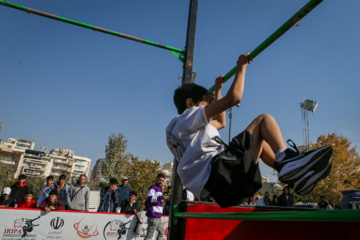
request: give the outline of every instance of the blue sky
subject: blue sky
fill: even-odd
[[[50,148],[69,148],[78,155],[92,158],[92,167],[96,159],[104,157],[108,137],[113,133],[123,133],[127,140],[127,151],[143,160],[150,159],[166,163],[172,161],[172,156],[166,145],[164,128],[177,113],[172,101],[173,90],[181,84],[177,74],[182,73],[182,64],[168,51],[67,24],[6,7],[0,5],[0,95],[2,102],[0,110],[0,121],[3,126],[0,138],[6,141],[10,137],[28,139],[36,142],[36,150],[45,145]],[[310,141],[314,142],[319,135],[335,132],[346,137],[355,145],[360,146],[360,132],[359,128],[360,110],[359,80],[360,30],[358,15],[360,4],[358,0],[337,1],[329,0],[323,2],[302,20],[299,27],[294,27],[259,55],[248,67],[243,100],[240,108],[233,108],[232,136],[240,132],[260,113],[271,113],[279,123],[285,139],[292,139],[298,146],[303,144],[300,103],[307,98],[319,101],[317,112],[309,115],[310,129]],[[199,1],[194,67],[197,76],[196,83],[208,87],[212,86],[216,77],[227,72],[235,66],[238,55],[254,49],[304,5],[307,1],[256,0],[252,1],[203,1]],[[185,42],[189,1],[142,0],[105,2],[90,0],[85,2],[75,1],[13,0],[14,3],[68,18],[183,49]],[[262,174],[274,180],[271,169],[261,164]],[[228,140],[228,127],[220,132],[223,139]],[[224,85],[224,95],[231,84]]]

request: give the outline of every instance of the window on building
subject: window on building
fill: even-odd
[[[63,164],[59,164],[57,163],[53,166],[63,168],[67,168],[68,166]]]
[[[21,144],[17,143],[16,146],[18,147],[29,148],[30,146],[31,145]]]
[[[52,171],[53,173],[64,174],[64,172],[60,170],[52,169]]]
[[[26,169],[24,169],[24,172],[30,174],[40,174],[40,173],[34,170]]]
[[[75,164],[75,169],[81,170],[85,170],[83,171],[87,170],[87,167],[76,165]]]
[[[88,162],[87,161],[75,160],[75,163],[81,164],[87,166],[88,166]]]
[[[61,152],[56,151],[52,151],[51,154],[59,156],[61,156]]]
[[[11,157],[2,157],[1,160],[7,161],[11,162],[16,160]]]

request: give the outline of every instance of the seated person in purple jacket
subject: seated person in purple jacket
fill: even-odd
[[[161,188],[163,186],[165,179],[165,175],[161,173],[157,175],[156,183],[151,186],[148,191],[147,196],[146,202],[147,210],[146,215],[148,218],[148,227],[147,234],[145,238],[145,240],[153,239],[152,238],[155,231],[156,230],[157,230],[159,234],[158,235],[157,240],[162,240],[163,236],[164,236],[165,232],[163,224],[161,220],[163,209],[163,195]]]
[[[38,208],[44,210],[48,213],[52,211],[61,210],[65,210],[65,207],[63,203],[57,196],[57,192],[55,191],[51,191],[48,197],[42,201]]]

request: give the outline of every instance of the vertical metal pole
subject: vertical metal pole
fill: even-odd
[[[195,40],[196,22],[197,18],[197,14],[198,0],[190,0],[190,4],[188,20],[187,34],[186,41],[186,46],[185,48],[186,52],[186,56],[185,63],[183,67],[183,77],[182,84],[190,83],[192,80],[193,61],[194,57]]]
[[[197,16],[198,0],[190,0],[187,31],[186,44],[185,51],[186,49],[186,55],[185,62],[183,68],[183,75],[182,84],[191,83],[192,81],[192,75],[194,54],[195,42],[196,24]],[[179,223],[174,227],[173,220],[173,214],[174,206],[180,204],[182,196],[182,184],[180,179],[177,173],[177,168],[178,164],[176,160],[174,160],[173,169],[173,183],[172,190],[170,216],[170,220],[168,224],[168,240],[179,240],[185,238],[184,233],[184,225]],[[185,219],[180,221],[186,221]]]
[[[231,133],[232,119],[232,108],[230,108],[229,113],[229,121],[230,119],[229,128],[229,135],[228,144],[230,144],[231,138]]]

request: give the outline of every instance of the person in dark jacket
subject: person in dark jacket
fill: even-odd
[[[5,187],[3,190],[2,194],[0,198],[0,207],[8,207],[13,203],[13,199],[10,197],[11,189],[10,187]]]
[[[292,207],[294,203],[294,199],[292,194],[290,194],[290,191],[288,186],[287,186],[283,188],[283,195],[282,193],[279,197],[279,206],[281,206]]]
[[[325,201],[325,196],[320,196],[320,201],[317,205],[316,208],[318,209],[333,210],[331,206],[328,204],[329,203]]]
[[[42,201],[38,208],[44,210],[48,213],[52,211],[61,210],[65,210],[65,207],[63,203],[57,196],[57,192],[54,190],[50,192],[48,197]]]
[[[279,199],[278,195],[274,195],[273,198],[273,200],[271,202],[271,206],[279,206]]]
[[[118,182],[115,178],[111,178],[110,181],[109,186],[106,187],[100,190],[100,204],[98,210],[98,212],[106,212],[115,213],[116,211],[117,206],[119,197],[119,192],[117,186]]]
[[[23,199],[25,195],[25,193],[29,191],[28,187],[26,184],[26,175],[22,174],[18,176],[18,182],[17,182],[11,186],[11,197],[13,200],[13,201],[10,205],[11,207],[15,207],[15,204],[19,201]]]
[[[129,198],[129,195],[131,191],[131,189],[128,185],[127,187],[128,182],[128,178],[127,177],[123,177],[122,180],[122,184],[120,185],[118,185],[119,196],[118,201],[118,207],[122,207],[121,206],[122,201]]]
[[[270,194],[267,190],[265,193],[265,195],[263,199],[265,207],[266,206],[271,206],[271,203]]]
[[[121,204],[121,213],[136,214],[138,211],[139,213],[139,206],[138,202],[136,202],[137,193],[135,191],[131,191],[129,197],[129,199],[124,200]]]

